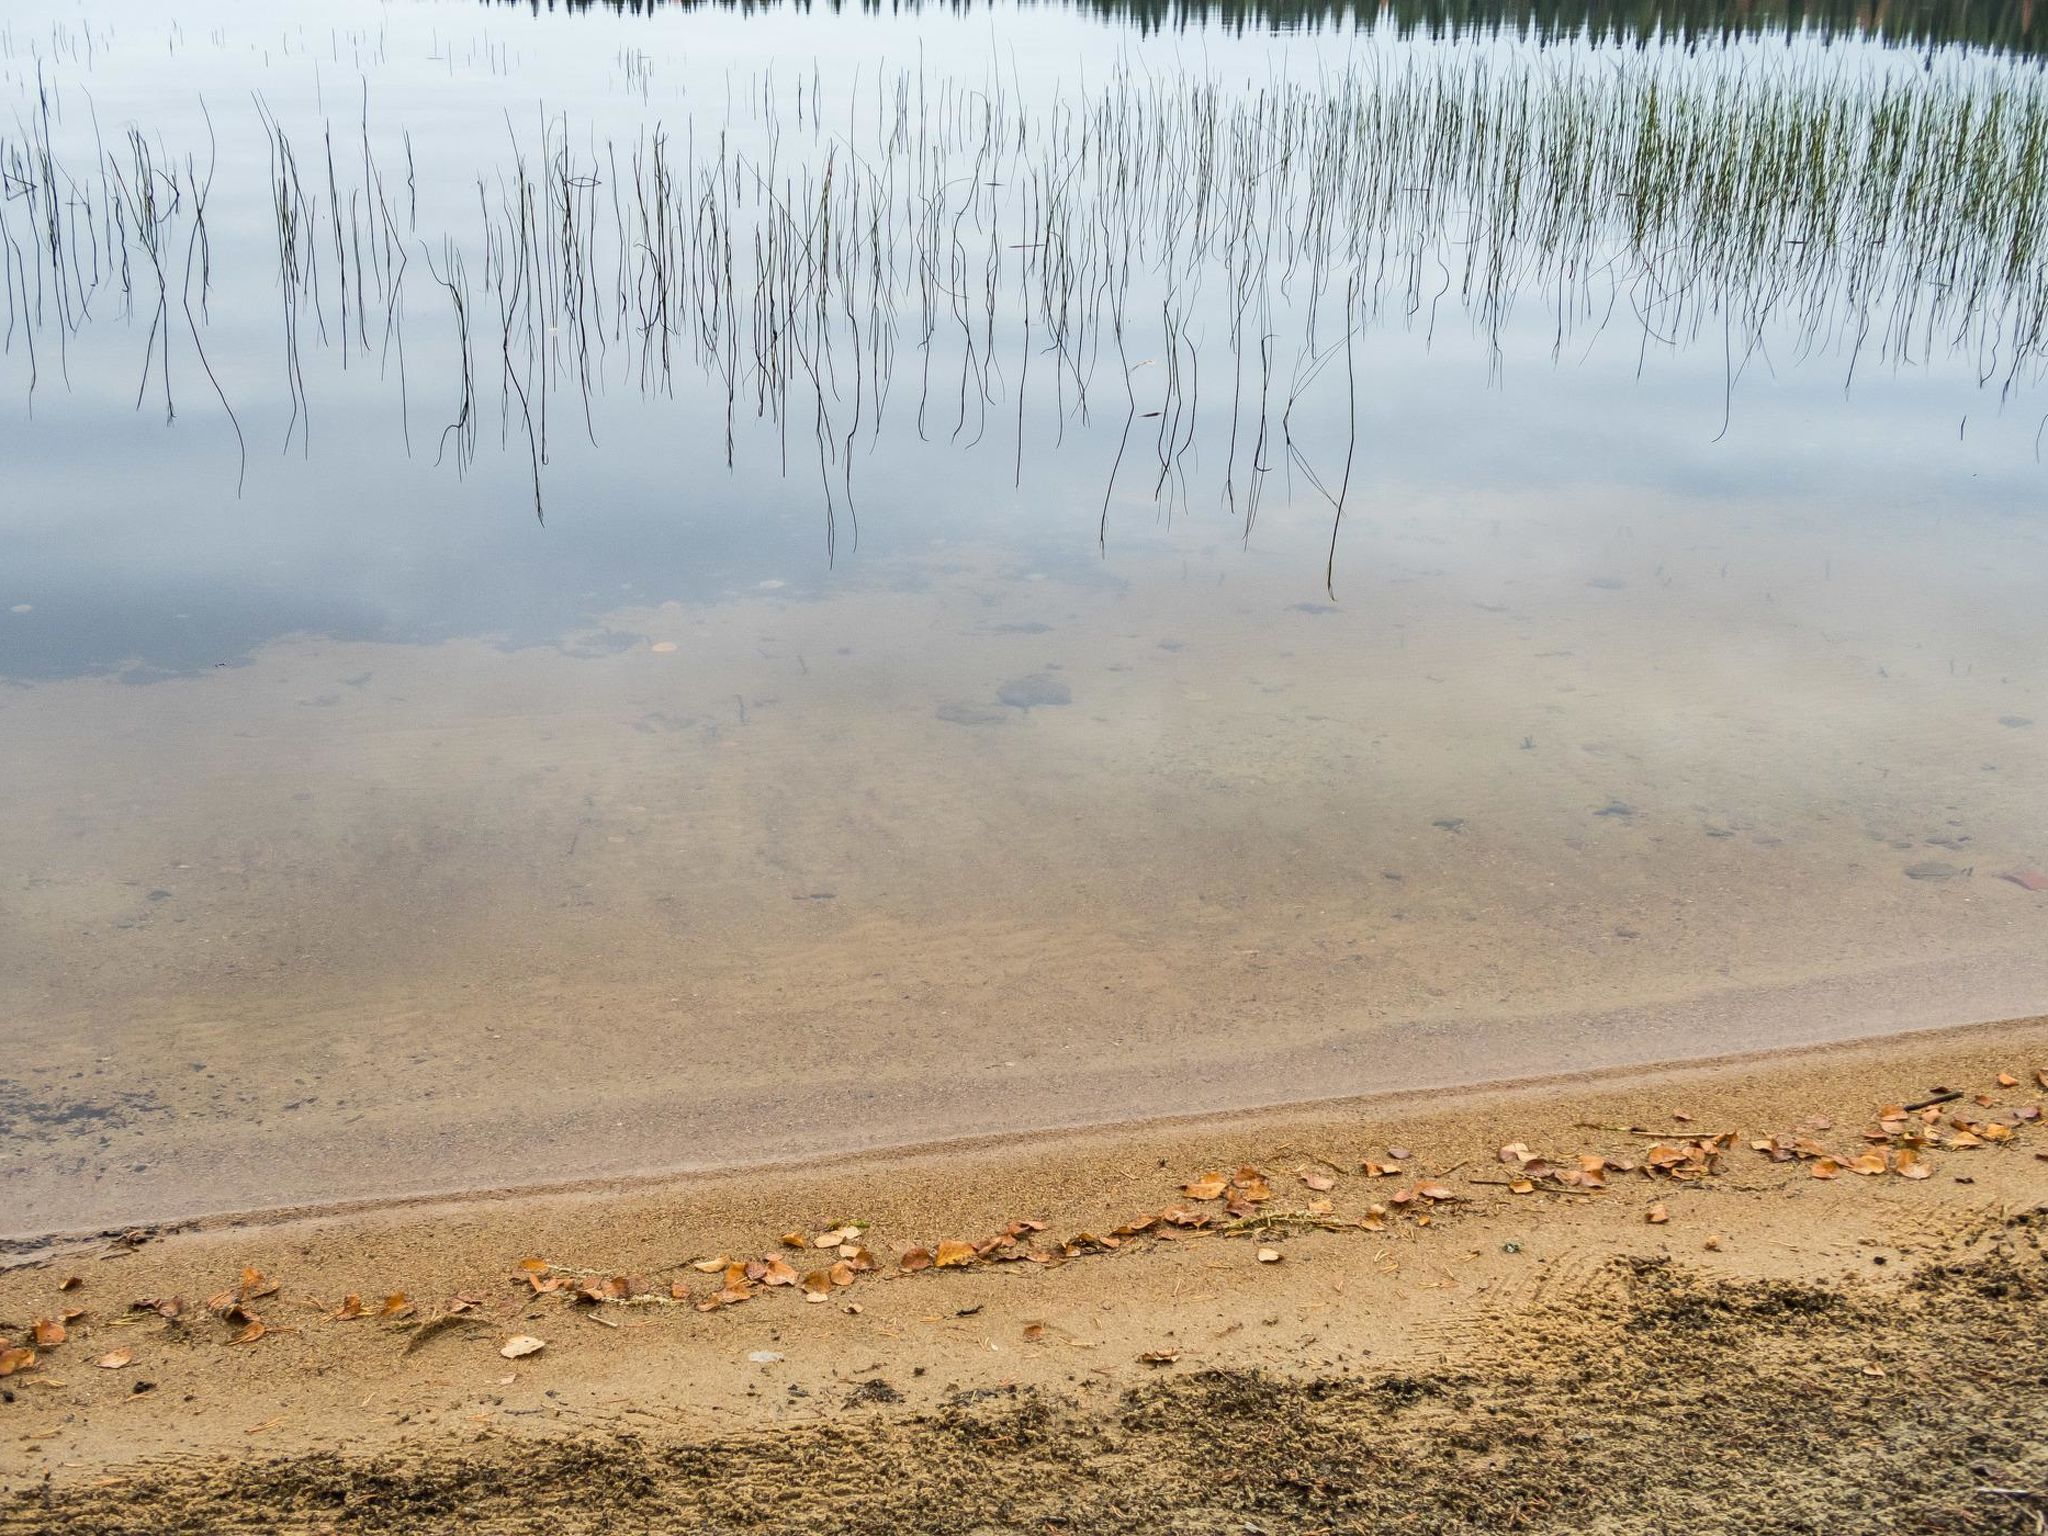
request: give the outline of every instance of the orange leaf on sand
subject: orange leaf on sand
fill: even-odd
[[[1909,1179],[1925,1179],[1931,1176],[1931,1166],[1912,1147],[1901,1148],[1892,1170],[1897,1176]]]
[[[926,1249],[921,1247],[914,1247],[905,1252],[899,1261],[901,1269],[906,1272],[916,1272],[931,1268],[933,1261],[932,1254]]]
[[[519,1266],[521,1270],[529,1274],[545,1274],[551,1267],[547,1260],[535,1257],[530,1257],[521,1260]]]
[[[679,1303],[690,1300],[690,1293],[687,1285],[680,1281],[671,1282],[669,1290],[670,1299]]]
[[[972,1263],[976,1256],[975,1250],[971,1244],[954,1240],[944,1240],[939,1244],[933,1261],[937,1267],[959,1267]]]
[[[245,1267],[241,1275],[241,1299],[245,1301],[257,1299],[274,1294],[279,1288],[277,1283],[271,1280],[259,1270],[252,1267]]]
[[[786,1286],[795,1284],[798,1279],[797,1271],[780,1257],[770,1260],[762,1277],[762,1283],[769,1286]]]
[[[1888,1159],[1883,1149],[1872,1149],[1846,1164],[1849,1171],[1864,1176],[1879,1175],[1888,1171]]]
[[[386,1297],[380,1309],[379,1316],[383,1318],[399,1318],[410,1316],[415,1309],[409,1297],[404,1292],[390,1294]]]
[[[1415,1192],[1423,1199],[1434,1202],[1454,1201],[1460,1198],[1455,1192],[1441,1184],[1433,1183],[1419,1186]]]
[[[822,1302],[827,1299],[833,1287],[832,1279],[829,1271],[821,1269],[809,1272],[803,1278],[803,1287],[807,1301]]]
[[[1832,1179],[1838,1176],[1844,1164],[1832,1157],[1822,1157],[1812,1163],[1810,1171],[1813,1178],[1820,1179]]]
[[[239,1345],[252,1344],[263,1337],[267,1331],[262,1321],[253,1319],[229,1342]]]
[[[64,1343],[68,1336],[67,1330],[62,1322],[56,1319],[44,1318],[35,1321],[32,1328],[33,1337],[37,1346],[46,1349],[55,1347]]]
[[[499,1352],[504,1358],[513,1359],[525,1357],[539,1352],[546,1347],[544,1340],[528,1335],[520,1335],[509,1338],[500,1348]]]
[[[132,1352],[124,1349],[119,1349],[103,1355],[94,1362],[101,1369],[119,1369],[132,1363],[133,1357]]]
[[[1316,1173],[1306,1173],[1301,1176],[1303,1184],[1313,1191],[1326,1192],[1335,1188],[1335,1179],[1326,1174]]]
[[[342,1321],[359,1319],[365,1314],[361,1295],[351,1292],[344,1299],[341,1305],[332,1315],[334,1320]]]
[[[716,1258],[695,1261],[692,1267],[701,1272],[708,1273],[715,1273],[725,1270],[731,1261],[728,1257],[722,1255]]]
[[[1183,1193],[1192,1199],[1209,1200],[1220,1198],[1229,1184],[1227,1177],[1220,1173],[1209,1173],[1182,1186]]]
[[[804,1249],[810,1246],[809,1239],[801,1230],[793,1230],[783,1234],[780,1240],[784,1246],[793,1249]]]
[[[1651,1205],[1646,1214],[1646,1219],[1649,1224],[1663,1224],[1669,1222],[1669,1214],[1667,1206],[1662,1202],[1658,1202]]]
[[[60,1282],[59,1290],[67,1292],[79,1289],[84,1285],[82,1277],[75,1275],[70,1275]]]
[[[0,1348],[0,1379],[9,1376],[20,1370],[28,1369],[35,1366],[37,1358],[34,1350],[26,1347]]]

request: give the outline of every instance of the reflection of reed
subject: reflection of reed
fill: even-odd
[[[1495,348],[1517,314],[1539,313],[1560,358],[1620,324],[1641,352],[1705,342],[1723,348],[1730,389],[1769,337],[1781,360],[1832,355],[1845,371],[1959,354],[2004,394],[2036,380],[2044,363],[2043,175],[2048,89],[2035,74],[1951,57],[1924,72],[1862,75],[1819,53],[1794,53],[1768,71],[1720,57],[1554,52],[1382,55],[1317,83],[1235,92],[1207,79],[1119,74],[1084,100],[1024,100],[1005,82],[898,73],[825,126],[814,85],[788,102],[762,82],[745,97],[758,150],[650,129],[631,142],[578,142],[561,118],[509,130],[507,159],[429,250],[420,237],[411,141],[400,194],[380,165],[365,104],[347,145],[326,125],[310,150],[261,102],[291,442],[309,449],[308,348],[393,371],[409,417],[404,302],[414,249],[450,319],[456,390],[440,453],[468,466],[479,426],[478,357],[495,353],[500,443],[524,449],[538,513],[556,419],[565,402],[594,441],[606,388],[667,396],[687,374],[721,400],[727,464],[749,413],[818,478],[829,546],[855,518],[854,457],[881,434],[902,346],[918,351],[916,432],[969,445],[1000,433],[1017,483],[1033,423],[1082,424],[1106,364],[1125,417],[1103,504],[1103,536],[1137,422],[1152,433],[1152,498],[1185,506],[1201,456],[1248,535],[1270,473],[1298,474],[1332,509],[1331,574],[1357,450],[1357,343],[1377,324],[1433,329],[1452,310]],[[0,145],[8,350],[20,347],[34,389],[43,337],[65,348],[105,293],[152,310],[141,376],[175,410],[170,294],[182,292],[190,349],[226,405],[201,343],[215,263],[206,227],[213,158],[174,157],[138,132],[72,166],[53,147],[47,96]]]

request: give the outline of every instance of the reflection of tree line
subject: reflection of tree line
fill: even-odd
[[[1868,34],[1911,44],[1965,44],[2032,53],[2042,48],[2048,28],[2030,0],[1695,0],[1023,0],[1027,3],[1065,3],[1153,31],[1207,23],[1233,31],[1307,28],[1384,21],[1403,31],[1435,36],[1503,31],[1548,37],[1586,35],[1605,40],[1645,40],[1662,35],[1696,41],[1799,29],[1846,36]],[[634,14],[709,6],[742,10],[813,9],[912,12],[926,8],[970,11],[976,0],[498,0],[536,10],[583,12],[594,8]]]

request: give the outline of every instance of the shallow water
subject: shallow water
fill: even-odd
[[[0,876],[0,1124],[9,1231],[712,1163],[1764,1047],[2042,1008],[2048,895],[2006,876],[2048,867],[2038,245],[2027,195],[2043,87],[1990,12],[1952,42],[1752,31],[1686,45],[1328,18],[1311,28],[1091,10],[580,12],[327,0],[284,27],[267,6],[12,7],[0,41],[10,325],[0,369]],[[1970,152],[1886,162],[1871,124]],[[280,250],[279,146],[296,236]],[[1639,132],[1652,87],[1669,132]]]

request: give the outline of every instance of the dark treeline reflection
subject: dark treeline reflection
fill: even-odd
[[[2033,0],[1696,0],[1063,0],[1018,0],[1022,3],[1070,4],[1151,31],[1209,23],[1235,32],[1387,24],[1408,35],[1451,36],[1505,32],[1540,37],[1589,37],[1600,41],[1724,40],[1771,32],[1811,31],[1826,36],[1867,36],[1916,45],[1963,44],[2027,53],[2042,51],[2048,28]],[[973,10],[977,0],[484,0],[488,4],[515,4],[536,12],[603,10],[640,15],[710,6],[747,11],[830,9],[905,12],[933,8]]]

